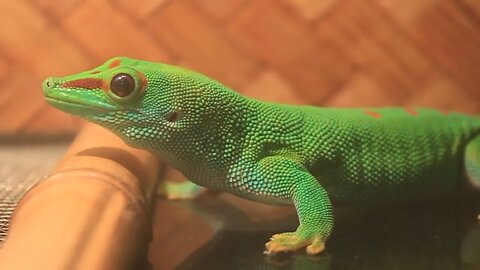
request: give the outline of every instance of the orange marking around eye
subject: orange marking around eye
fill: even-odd
[[[138,76],[140,77],[141,83],[142,84],[141,87],[141,92],[144,92],[146,89],[148,81],[147,80],[144,74],[140,72],[137,71]]]
[[[409,114],[413,116],[418,116],[418,111],[411,107],[405,107],[404,110]]]
[[[103,80],[99,79],[89,78],[84,78],[86,79],[81,79],[64,82],[61,86],[61,87],[66,88],[81,88],[90,90],[97,89],[102,89],[104,85],[104,84]]]
[[[381,118],[383,116],[380,113],[368,110],[364,110],[364,114],[365,113],[370,116],[377,119]]]
[[[112,68],[119,66],[121,64],[121,60],[117,59],[115,60],[107,67]]]

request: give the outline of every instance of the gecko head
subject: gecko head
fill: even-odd
[[[58,109],[96,123],[106,126],[115,126],[119,127],[123,124],[133,124],[132,121],[140,121],[139,109],[141,105],[142,96],[147,84],[143,73],[129,66],[119,66],[124,58],[115,58],[108,61],[104,64],[94,69],[73,75],[62,77],[51,77],[46,79],[43,83],[43,93],[47,102]]]
[[[168,139],[188,129],[197,122],[200,116],[199,102],[203,90],[216,82],[200,74],[179,67],[136,60],[123,57],[114,57],[99,67],[77,74],[59,78],[51,77],[46,79],[43,83],[43,91],[46,101],[53,106],[61,110],[101,125],[119,135],[128,143],[138,147],[138,143],[147,141],[149,139]]]

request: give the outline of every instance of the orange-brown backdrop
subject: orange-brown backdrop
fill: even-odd
[[[405,105],[433,106],[473,113],[480,112],[480,0],[423,0],[415,1],[393,0],[138,0],[0,0],[0,134],[43,134],[72,132],[78,129],[78,120],[51,109],[43,102],[40,85],[45,76],[73,73],[95,66],[112,56],[121,55],[182,65],[202,72],[248,95],[270,100],[333,106],[372,106]]]

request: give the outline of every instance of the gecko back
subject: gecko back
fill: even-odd
[[[319,110],[309,109],[309,126],[306,130],[305,141],[310,153],[306,163],[320,181],[325,184],[334,201],[341,203],[361,203],[372,204],[389,202],[393,203],[432,198],[450,194],[457,189],[460,180],[464,174],[464,157],[467,147],[480,133],[480,118],[454,113],[446,114],[433,109],[393,108],[384,109],[323,109]],[[334,139],[325,140],[328,133],[333,134]]]

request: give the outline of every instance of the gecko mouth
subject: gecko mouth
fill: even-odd
[[[102,105],[98,104],[87,104],[72,100],[55,98],[49,96],[45,96],[46,101],[53,106],[63,111],[72,112],[69,110],[74,109],[82,110],[79,112],[83,112],[83,114],[87,114],[89,111],[102,112],[113,112],[118,110],[114,107],[109,105],[103,104]]]

